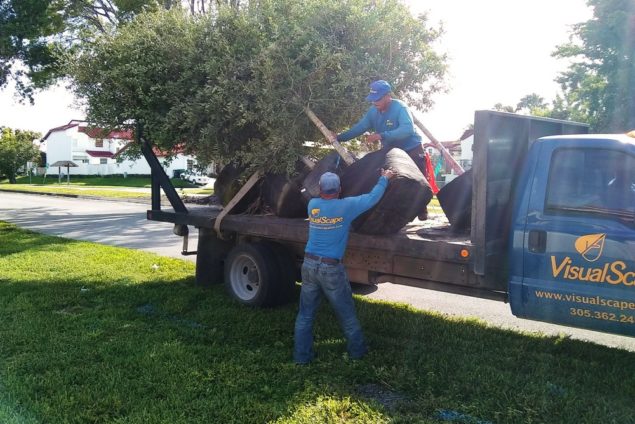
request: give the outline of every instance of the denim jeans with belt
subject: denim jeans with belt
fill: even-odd
[[[327,298],[335,312],[347,341],[347,350],[351,358],[356,359],[361,358],[367,351],[361,327],[356,315],[352,293],[343,263],[329,264],[305,257],[302,267],[302,281],[299,310],[296,320],[295,329],[294,362],[299,363],[308,363],[314,358],[313,341],[313,326],[316,314],[323,296]]]

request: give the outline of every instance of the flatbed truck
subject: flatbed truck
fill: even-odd
[[[509,302],[513,314],[519,317],[633,336],[635,332],[635,138],[625,135],[589,135],[587,124],[491,111],[476,111],[474,126],[473,161],[469,198],[471,202],[471,225],[467,232],[457,232],[447,223],[414,221],[394,235],[380,236],[351,233],[344,261],[351,282],[370,284],[388,282]],[[175,234],[185,237],[185,247],[190,226],[198,229],[198,246],[194,253],[183,249],[183,254],[196,254],[196,283],[202,285],[224,282],[231,294],[243,304],[255,306],[269,306],[288,301],[300,276],[299,271],[308,234],[308,221],[267,215],[223,214],[220,207],[183,204],[152,152],[150,144],[141,137],[142,150],[152,169],[152,208],[146,212],[149,220],[173,223]],[[161,209],[161,188],[172,205],[172,210]],[[615,189],[617,178],[626,179],[621,192]]]

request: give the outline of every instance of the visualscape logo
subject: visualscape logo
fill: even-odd
[[[600,258],[602,254],[605,242],[606,234],[592,234],[579,237],[575,242],[574,246],[577,252],[586,260],[590,262],[594,262]]]
[[[617,260],[612,262],[608,262],[594,266],[582,263],[577,263],[581,260],[574,261],[569,255],[560,260],[555,255],[551,255],[551,267],[553,277],[582,282],[605,283],[613,285],[622,284],[626,286],[635,286],[635,272],[628,269],[627,263],[621,260]],[[595,262],[602,257],[606,239],[606,234],[589,234],[577,238],[574,243],[574,248],[586,262]]]

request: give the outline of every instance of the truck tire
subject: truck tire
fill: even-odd
[[[277,304],[282,305],[290,302],[296,298],[298,288],[295,283],[301,279],[298,267],[294,256],[286,247],[278,243],[272,242],[263,242],[264,245],[274,253],[278,266],[280,278],[278,288]]]
[[[351,227],[357,232],[364,234],[383,235],[394,234],[419,215],[434,196],[428,182],[410,156],[403,150],[396,148],[379,150],[368,154],[345,169],[341,175],[341,181],[342,197],[356,196],[370,192],[376,184],[380,175],[379,168],[391,168],[398,174],[391,181],[380,201],[372,208],[354,220]]]
[[[218,284],[223,282],[223,264],[228,252],[231,249],[232,243],[219,239],[213,230],[205,228],[200,228],[199,232],[196,262],[196,285],[203,287],[207,287],[213,284]]]
[[[244,305],[259,307],[275,306],[278,301],[278,295],[280,288],[281,274],[276,256],[272,249],[265,243],[242,243],[235,246],[230,252],[226,259],[224,269],[225,285],[230,295]]]

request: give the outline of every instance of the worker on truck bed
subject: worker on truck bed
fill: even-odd
[[[379,181],[369,193],[358,196],[339,199],[340,188],[340,179],[336,174],[329,172],[322,175],[319,182],[320,197],[311,199],[308,205],[309,225],[309,235],[302,267],[302,283],[299,309],[295,324],[294,341],[294,361],[299,364],[307,364],[314,359],[313,340],[313,323],[322,297],[326,297],[334,309],[347,341],[347,350],[350,358],[359,359],[365,355],[367,349],[360,324],[356,316],[350,285],[342,260],[345,250],[352,221],[357,217],[372,207],[381,199],[389,182],[395,175],[394,171],[382,169]]]
[[[366,99],[372,105],[361,119],[348,130],[336,135],[338,141],[343,142],[353,139],[369,131],[374,131],[365,136],[365,141],[370,144],[380,141],[383,148],[399,148],[408,153],[433,189],[434,194],[438,191],[436,187],[433,173],[428,171],[432,169],[429,157],[423,148],[421,135],[415,129],[412,115],[407,105],[400,100],[391,98],[392,89],[389,83],[383,80],[378,80],[370,83],[370,92]],[[418,219],[423,220],[427,219],[427,205],[420,213]]]

